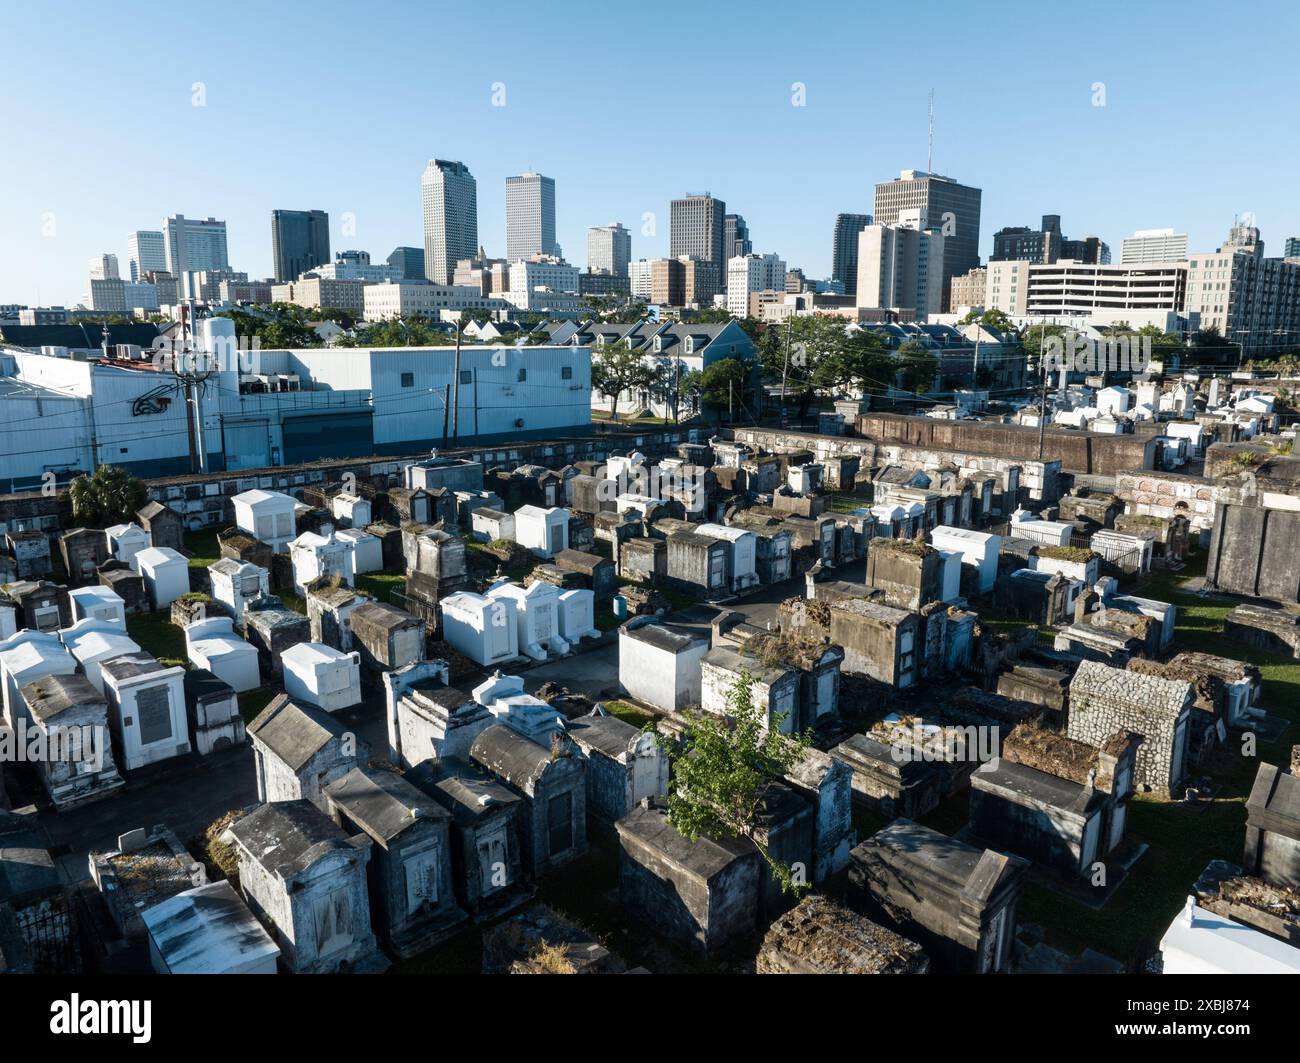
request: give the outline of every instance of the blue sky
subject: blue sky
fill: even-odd
[[[360,247],[383,259],[396,244],[422,244],[419,175],[430,156],[463,160],[478,180],[480,239],[490,253],[504,254],[504,178],[530,168],[556,178],[559,239],[570,261],[585,266],[587,226],[620,220],[632,231],[634,257],[666,253],[670,198],[707,189],[748,219],[756,251],[776,251],[814,277],[829,273],[831,223],[837,211],[871,211],[873,183],[925,165],[927,92],[936,92],[934,169],[984,189],[980,254],[988,256],[993,230],[1059,212],[1067,236],[1099,235],[1113,247],[1136,228],[1176,226],[1198,251],[1218,246],[1236,214],[1254,211],[1270,254],[1299,229],[1300,97],[1295,86],[1300,7],[1293,3],[908,3],[515,3],[234,3],[212,8],[169,3],[8,5],[6,61],[0,67],[0,303],[72,303],[82,296],[89,257],[110,250],[125,264],[126,234],[177,212],[227,220],[232,266],[265,277],[271,270],[270,212],[274,208],[323,208],[331,214],[332,248]],[[806,107],[790,105],[794,82],[806,85]],[[645,213],[656,214],[657,236],[640,234]],[[505,107],[491,105],[496,82],[505,83]],[[195,82],[205,86],[206,106],[192,106]],[[355,218],[355,236],[339,232],[346,213]],[[1105,106],[1092,106],[1097,81],[1105,85]]]

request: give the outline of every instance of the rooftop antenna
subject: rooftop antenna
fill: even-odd
[[[932,159],[933,149],[934,109],[934,90],[930,89],[928,96],[928,140],[927,163],[927,173],[933,173]]]

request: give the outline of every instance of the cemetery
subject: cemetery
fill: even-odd
[[[193,527],[164,498],[108,527],[5,533],[14,579],[0,590],[0,670],[6,722],[42,729],[100,727],[111,739],[99,771],[55,761],[39,771],[6,765],[0,788],[49,817],[113,808],[125,788],[147,795],[161,769],[208,762],[247,778],[257,798],[217,830],[227,877],[197,882],[184,856],[212,843],[130,838],[118,854],[163,844],[180,869],[129,919],[134,961],[154,971],[413,971],[452,960],[506,918],[531,946],[504,966],[529,966],[539,896],[578,968],[757,972],[978,973],[1159,967],[1163,939],[1174,969],[1239,962],[1220,951],[1216,920],[1260,934],[1252,955],[1273,957],[1294,931],[1269,913],[1297,887],[1295,724],[1300,723],[1300,621],[1276,596],[1241,594],[1229,543],[1216,563],[1176,515],[1150,517],[1125,482],[1098,491],[1057,468],[900,445],[850,452],[802,435],[797,446],[775,434],[650,447],[564,464],[441,456],[360,480],[358,493],[242,477],[224,498],[220,526]],[[752,711],[757,741],[787,742],[791,759],[762,782],[746,825],[683,833],[682,757],[741,727]],[[1165,848],[1200,867],[1228,860],[1235,871],[1195,882],[1169,877]],[[688,469],[691,491],[656,495],[656,484]],[[632,487],[611,495],[599,485],[623,475]],[[1246,733],[1260,740],[1252,758],[1239,753]]]

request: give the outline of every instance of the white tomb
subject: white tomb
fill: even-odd
[[[274,553],[284,553],[296,535],[296,509],[298,504],[289,494],[255,489],[231,497],[237,527],[271,547]]]
[[[962,555],[954,551],[939,550],[942,561],[941,570],[941,601],[948,604],[954,603],[961,598],[961,579]]]
[[[620,514],[631,512],[644,521],[656,508],[662,506],[662,500],[646,495],[628,492],[620,494],[615,497],[616,512]]]
[[[1059,546],[1068,546],[1074,530],[1073,524],[1065,522],[1041,520],[1034,517],[1029,511],[1018,509],[1011,515],[1010,531],[1013,536],[1028,539],[1048,545]]]
[[[1193,896],[1188,896],[1184,907],[1167,929],[1160,943],[1164,974],[1300,974],[1300,949],[1255,928],[1201,908]]]
[[[341,529],[335,532],[335,539],[352,543],[353,572],[354,576],[383,570],[383,559],[382,542],[378,537],[359,527]]]
[[[487,592],[489,599],[514,601],[515,607],[518,652],[538,661],[544,661],[551,655],[564,655],[572,648],[560,633],[558,616],[559,588],[539,580],[526,588],[521,585],[502,580],[490,587]]]
[[[234,618],[237,628],[242,629],[245,604],[270,595],[269,572],[260,566],[230,558],[223,558],[208,567],[211,596],[224,612]]]
[[[111,624],[92,619],[84,619],[61,631],[60,636],[65,646],[80,666],[87,679],[102,694],[104,690],[101,668],[102,663],[115,657],[141,652],[141,647],[121,629]]]
[[[114,626],[124,631],[126,627],[125,604],[121,597],[109,588],[101,586],[88,586],[73,589],[68,592],[74,622],[82,620],[93,620]]]
[[[77,670],[76,661],[55,634],[28,629],[24,629],[0,643],[0,678],[3,682],[4,717],[9,727],[16,728],[20,717],[25,717],[27,711],[20,692],[24,686],[38,679],[53,675],[74,675]]]
[[[515,541],[516,524],[514,515],[506,512],[485,507],[478,507],[471,511],[471,534],[474,539],[484,542],[491,542],[499,540]]]
[[[189,568],[187,559],[173,548],[151,546],[139,552],[136,557],[139,572],[143,578],[152,607],[155,611],[168,608],[175,600],[190,592]]]
[[[330,501],[330,511],[340,528],[362,529],[372,523],[372,505],[369,499],[353,494],[341,493],[332,497]]]
[[[444,639],[453,649],[484,667],[513,660],[519,657],[516,604],[510,597],[490,597],[466,591],[450,595],[439,602]]]
[[[5,640],[18,632],[18,611],[12,604],[0,603],[0,641]]]
[[[328,712],[338,712],[361,703],[360,654],[356,651],[344,653],[324,644],[307,642],[294,645],[281,655],[285,691],[291,698],[306,702]]]
[[[568,533],[569,511],[559,507],[544,508],[526,505],[515,511],[516,542],[540,557],[549,559],[559,552],[568,548]]]
[[[319,578],[336,578],[350,586],[355,585],[355,564],[354,543],[335,534],[323,535],[312,532],[305,532],[293,539],[288,548],[292,563],[294,587],[298,594],[305,595],[307,584]]]
[[[148,533],[141,527],[133,523],[113,525],[105,530],[109,552],[114,559],[129,564],[134,571],[139,572],[136,557],[138,553],[152,545]]]
[[[474,701],[487,708],[496,721],[549,748],[552,734],[565,731],[564,720],[558,711],[539,698],[524,693],[524,683],[522,677],[495,672],[490,678],[472,689]]]
[[[799,494],[812,494],[821,490],[823,483],[824,467],[816,462],[802,465],[788,467],[787,481],[791,489]]]
[[[557,613],[561,637],[573,647],[583,638],[600,638],[601,633],[594,624],[594,592],[586,588],[574,588],[558,594]]]
[[[709,636],[687,628],[661,623],[632,621],[619,628],[619,679],[629,696],[643,704],[669,712],[700,706],[702,689],[702,659],[711,646]]]
[[[119,766],[125,770],[133,770],[155,762],[187,754],[191,751],[183,683],[185,670],[179,666],[165,667],[147,652],[112,658],[101,665],[105,695],[109,705],[109,718],[116,742],[115,749],[120,749]]]
[[[756,568],[757,539],[753,531],[743,528],[711,523],[703,523],[696,529],[699,534],[727,541],[730,547],[730,556],[731,588],[734,593],[759,585],[759,578]]]
[[[262,686],[257,649],[234,632],[233,619],[227,616],[204,618],[187,625],[184,630],[188,660],[196,668],[205,669],[240,693],[257,689]]]
[[[931,545],[940,550],[954,552],[960,555],[962,564],[972,568],[976,575],[976,590],[983,595],[992,591],[998,575],[998,561],[1003,537],[995,534],[943,525],[934,527],[930,534]]]
[[[1127,571],[1142,575],[1150,571],[1152,562],[1154,539],[1103,528],[1095,532],[1090,539],[1090,547],[1106,560]]]
[[[633,486],[643,478],[646,462],[645,455],[635,451],[627,455],[613,455],[607,459],[605,467],[605,479],[621,481],[626,485]]]
[[[902,506],[896,504],[882,503],[869,507],[869,512],[873,520],[875,532],[875,537],[890,538],[898,538],[903,531],[908,516]]]

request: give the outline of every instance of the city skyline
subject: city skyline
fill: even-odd
[[[204,25],[207,48],[178,58],[152,90],[169,158],[191,159],[190,166],[118,165],[109,196],[85,179],[84,158],[113,158],[134,99],[127,89],[101,94],[92,114],[75,84],[40,76],[54,66],[95,64],[133,36],[104,10],[80,10],[84,30],[74,41],[42,34],[37,9],[12,12],[13,32],[29,40],[2,74],[9,86],[41,84],[41,92],[9,92],[13,127],[64,130],[34,165],[7,172],[0,221],[9,253],[0,262],[0,300],[75,304],[85,287],[85,261],[104,252],[127,262],[127,234],[156,228],[171,214],[227,221],[231,267],[256,277],[272,275],[269,212],[287,203],[309,202],[330,213],[332,245],[363,248],[380,261],[396,246],[423,244],[419,176],[430,157],[462,160],[481,184],[479,241],[493,255],[505,251],[505,212],[499,191],[506,177],[530,168],[556,179],[558,241],[577,260],[590,227],[620,220],[631,232],[634,259],[668,254],[670,200],[707,188],[748,221],[759,253],[775,252],[811,277],[828,277],[835,215],[872,210],[874,184],[927,165],[927,85],[904,55],[880,55],[868,72],[825,62],[822,30],[792,25],[759,77],[719,93],[725,124],[692,106],[689,86],[670,84],[660,105],[683,108],[670,151],[619,152],[619,164],[594,166],[574,146],[630,127],[625,97],[590,93],[590,78],[627,74],[616,54],[568,81],[528,59],[565,46],[564,20],[522,8],[511,13],[517,32],[467,79],[440,82],[435,106],[416,123],[402,106],[383,112],[346,99],[334,115],[341,144],[363,131],[357,165],[323,165],[321,132],[309,123],[277,127],[275,139],[247,137],[249,113],[308,68],[306,54],[340,47],[331,29],[292,25],[308,45],[301,59],[276,45],[290,27],[289,12],[260,11],[267,26],[252,40],[231,25]],[[1196,4],[1176,26],[1161,14],[1117,7],[1063,14],[1054,29],[1068,55],[1038,46],[1028,6],[1012,5],[988,16],[942,5],[952,45],[976,55],[981,43],[1018,52],[1014,77],[981,78],[958,64],[935,64],[927,77],[935,91],[934,171],[983,190],[980,255],[987,259],[994,230],[1051,212],[1070,218],[1073,232],[1097,234],[1113,247],[1135,230],[1168,227],[1188,233],[1192,252],[1217,248],[1234,215],[1253,212],[1271,255],[1300,230],[1300,205],[1272,175],[1293,170],[1298,149],[1277,132],[1294,125],[1297,104],[1268,89],[1268,78],[1285,60],[1297,13],[1278,4],[1272,34],[1252,43],[1253,61],[1228,77],[1188,85],[1184,73],[1222,63],[1220,44],[1197,31]],[[349,55],[392,54],[396,99],[426,99],[415,65],[419,33],[394,43],[378,23],[348,34]],[[1183,145],[1225,126],[1249,147],[1254,177],[1217,165],[1189,171]],[[736,24],[719,13],[692,11],[693,33],[726,32],[733,51],[770,54],[761,18]],[[878,36],[904,31],[911,16],[900,11],[838,15],[843,37],[869,22]],[[636,22],[630,15],[577,5],[590,32],[618,34]],[[783,164],[806,167],[792,196],[789,177],[755,146],[759,131],[783,143]],[[472,26],[471,16],[413,8],[414,15],[453,33]],[[148,11],[183,25],[188,17],[160,5],[144,5]],[[665,55],[666,73],[687,72],[688,58]],[[1107,10],[1122,11],[1127,34],[1117,35]],[[537,134],[562,113],[561,133]],[[804,85],[805,106],[792,106],[796,84]],[[871,122],[861,125],[862,109],[872,100]]]

